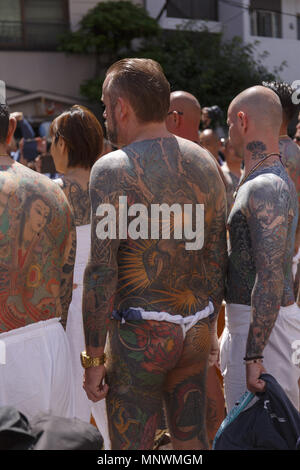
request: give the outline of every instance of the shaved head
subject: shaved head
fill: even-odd
[[[232,114],[233,118],[237,118],[239,112],[244,112],[248,117],[249,121],[252,121],[257,129],[263,130],[270,130],[279,134],[282,121],[282,107],[279,98],[275,92],[263,86],[255,86],[245,90],[235,97],[230,105],[229,110]]]
[[[175,91],[170,94],[170,110],[174,109],[183,113],[187,114],[191,119],[196,120],[200,123],[201,115],[201,107],[199,102],[196,97],[189,93],[184,91]]]
[[[198,143],[199,138],[198,136],[198,132],[201,119],[201,107],[197,98],[190,93],[185,91],[175,91],[170,94],[170,104],[169,111],[166,121],[167,129],[173,134]]]
[[[218,153],[220,146],[220,140],[217,134],[211,129],[204,129],[200,134],[200,144],[205,148],[210,151],[215,158],[218,159]]]

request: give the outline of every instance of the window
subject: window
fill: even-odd
[[[257,36],[282,38],[281,17],[281,0],[252,0],[250,3],[250,12],[251,30],[251,34]]]
[[[68,4],[67,0],[0,0],[0,9],[1,13],[0,20],[0,48],[39,50],[55,50],[58,42],[59,35],[68,30]]]
[[[167,7],[167,17],[179,18],[192,19],[200,19],[205,20],[218,21],[218,4],[217,0],[169,0]]]

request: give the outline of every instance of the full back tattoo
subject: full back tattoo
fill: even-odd
[[[108,328],[110,333],[108,350],[107,379],[110,387],[107,398],[111,441],[115,449],[128,448],[145,449],[150,448],[158,425],[162,399],[164,393],[168,410],[168,424],[175,443],[184,441],[196,448],[205,448],[207,444],[205,434],[205,380],[208,354],[210,349],[210,324],[208,319],[202,321],[189,331],[184,342],[181,327],[168,322],[146,321],[129,321],[125,323],[110,319],[113,309],[121,312],[131,307],[141,308],[147,311],[166,312],[172,315],[190,316],[205,308],[211,298],[217,315],[223,298],[224,276],[226,265],[226,200],[225,189],[214,163],[199,146],[191,142],[172,136],[132,143],[123,149],[102,157],[93,167],[90,182],[90,191],[92,210],[92,238],[90,259],[85,272],[83,305],[86,345],[94,347],[104,347]],[[171,239],[151,239],[150,224],[151,205],[163,203],[170,207],[174,204],[204,204],[204,246],[198,250],[185,250],[185,239],[174,239],[173,235],[175,220],[171,218]],[[120,196],[127,196],[128,207],[139,203],[148,209],[149,239],[98,239],[96,232],[100,217],[96,213],[100,204],[109,203],[118,209]],[[117,234],[119,229],[117,216]]]
[[[86,341],[96,347],[105,343],[107,320],[113,307],[118,310],[124,310],[130,307],[140,307],[146,310],[163,311],[184,316],[190,315],[205,308],[212,297],[215,307],[215,313],[219,310],[223,295],[223,282],[224,264],[226,256],[225,229],[225,189],[218,177],[213,163],[203,155],[197,145],[179,138],[172,137],[133,143],[122,150],[103,157],[92,168],[90,191],[93,217],[92,224],[92,245],[91,258],[86,271],[85,282]],[[97,238],[96,228],[100,218],[96,216],[97,207],[102,203],[110,203],[118,208],[119,196],[127,196],[128,206],[139,203],[143,204],[151,215],[151,204],[192,204],[205,204],[205,224],[204,245],[201,250],[186,250],[185,245],[186,240],[162,239],[148,239],[102,240]],[[117,227],[118,234],[118,217],[116,217]],[[93,273],[98,273],[97,280]],[[107,315],[100,314],[105,310]]]
[[[26,167],[15,162],[0,167],[0,274],[1,278],[0,287],[0,332],[22,327],[31,323],[61,316],[65,325],[69,305],[72,295],[73,268],[75,251],[75,242],[74,223],[70,208],[61,189],[48,178],[32,171]]]

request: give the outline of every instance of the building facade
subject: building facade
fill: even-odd
[[[185,21],[191,19],[195,20],[195,26],[200,27],[204,25],[213,33],[222,32],[225,40],[240,36],[245,44],[252,43],[257,44],[255,53],[257,60],[263,56],[263,63],[271,72],[275,69],[279,69],[281,65],[286,64],[279,73],[282,79],[290,83],[300,79],[300,68],[298,62],[300,55],[300,0],[175,0],[144,0],[144,5],[151,15],[156,18],[160,16],[160,24],[163,28],[170,29],[176,28]]]
[[[6,82],[8,101],[13,111],[23,107],[28,111],[32,103],[31,118],[39,120],[43,114],[49,116],[73,102],[80,102],[80,84],[85,80],[95,75],[95,63],[93,58],[79,55],[68,55],[56,49],[60,35],[65,31],[77,29],[80,21],[87,11],[95,6],[100,0],[0,0],[0,78]],[[270,71],[286,63],[280,74],[283,79],[291,83],[300,79],[300,68],[298,64],[300,53],[300,0],[131,0],[143,6],[151,16],[157,19],[164,29],[173,29],[192,19],[196,27],[206,27],[213,33],[223,32],[224,38],[229,39],[235,36],[240,36],[244,43],[257,43],[256,48],[257,60],[266,50],[268,54],[264,58],[264,63]]]

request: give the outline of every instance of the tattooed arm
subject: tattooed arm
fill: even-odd
[[[65,329],[66,328],[68,312],[70,303],[72,299],[73,285],[73,272],[75,260],[76,248],[76,234],[74,220],[70,212],[68,219],[68,222],[66,238],[66,243],[63,262],[62,274],[60,288],[61,317],[61,323]]]
[[[290,204],[290,195],[286,184],[277,177],[273,176],[259,176],[252,184],[248,198],[246,214],[251,236],[252,249],[256,270],[256,277],[251,299],[252,315],[248,336],[246,350],[246,357],[263,356],[263,352],[277,318],[282,298],[284,286],[284,262],[286,254],[286,249],[288,229],[288,220]],[[259,375],[264,369],[258,364],[248,364],[247,369],[247,384],[250,391],[262,391],[263,383],[257,383]]]
[[[90,257],[84,275],[83,304],[83,318],[87,355],[94,357],[102,356],[104,352],[109,320],[113,307],[118,278],[118,268],[117,257],[119,245],[118,234],[118,205],[119,195],[117,189],[117,172],[112,166],[117,157],[110,154],[104,157],[96,163],[91,172],[90,185],[91,213],[91,244]],[[102,381],[105,375],[105,366],[86,368],[85,375],[85,389],[88,396],[92,401],[97,401],[105,397],[107,390],[107,386],[102,387]],[[115,219],[116,235],[115,239],[110,238],[102,239],[100,233],[101,229],[100,224],[99,208],[100,204],[109,204],[115,208]],[[101,213],[106,217],[108,213]]]
[[[227,212],[226,205],[226,194],[225,189],[220,181],[219,184],[215,183],[219,190],[215,192],[215,196],[213,202],[213,213],[208,232],[206,235],[208,241],[205,248],[204,256],[206,267],[206,273],[209,293],[214,305],[214,315],[211,317],[212,323],[216,325],[219,311],[224,297],[225,276],[227,264],[226,224],[226,216]]]
[[[211,348],[208,365],[211,366],[217,363],[219,354],[219,344],[217,330],[217,325],[218,317],[222,302],[224,298],[224,292],[227,263],[226,221],[227,211],[227,207],[226,194],[224,186],[221,181],[212,183],[211,187],[219,188],[213,192],[212,188],[209,194],[214,195],[211,201],[213,207],[213,211],[210,225],[206,236],[208,241],[205,249],[204,256],[206,268],[207,286],[209,294],[214,306],[214,312],[210,319],[211,344]]]
[[[300,209],[300,149],[298,145],[289,138],[284,138],[279,141],[280,154],[282,155],[284,164],[286,165],[287,171],[290,177],[294,183],[296,189],[298,200],[298,206]],[[300,216],[298,222],[295,241],[295,253],[296,255],[300,246]]]

